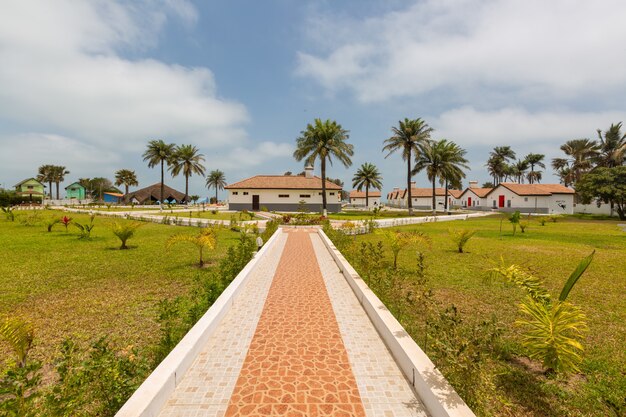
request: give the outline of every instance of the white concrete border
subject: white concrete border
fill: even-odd
[[[354,269],[337,249],[322,230],[318,228],[318,233],[350,286],[403,373],[406,377],[432,417],[471,417],[476,416],[460,397],[431,361],[379,299],[365,283]]]
[[[202,317],[189,331],[170,353],[147,378],[116,414],[116,417],[157,417],[163,406],[185,374],[232,305],[236,302],[236,298],[246,283],[251,272],[258,262],[274,244],[282,231],[279,229],[237,276]]]

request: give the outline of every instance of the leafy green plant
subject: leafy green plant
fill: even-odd
[[[548,372],[560,372],[565,373],[578,372],[584,350],[582,343],[583,335],[587,328],[585,315],[580,308],[566,301],[572,289],[589,266],[593,258],[595,251],[582,260],[566,281],[557,301],[553,301],[540,279],[514,265],[507,267],[503,265],[492,269],[492,271],[524,289],[528,294],[519,307],[523,317],[515,322],[526,330],[522,337],[522,344],[528,351],[531,358],[541,360],[544,367]]]
[[[16,217],[21,224],[25,226],[35,226],[39,224],[41,219],[39,210],[33,210],[17,217]]]
[[[137,222],[115,222],[112,226],[112,230],[113,234],[119,238],[121,242],[120,250],[128,249],[126,243],[129,239],[133,237],[135,232],[142,224]]]
[[[265,206],[261,206],[260,209],[260,211],[265,212],[269,212],[268,208]]]
[[[51,232],[54,225],[55,225],[61,222],[61,221],[62,220],[57,217],[51,217],[45,221],[47,232]]]
[[[28,354],[32,346],[34,339],[34,329],[31,324],[19,318],[6,317],[0,324],[0,339],[8,343],[14,354],[16,363],[20,367],[24,367],[26,364]]]
[[[240,231],[239,225],[238,227],[239,222],[236,215],[234,214],[232,214],[230,220],[229,226],[231,230],[236,231]]]
[[[213,209],[212,208],[211,212],[213,215],[217,215],[218,211],[219,210]]]
[[[15,215],[14,210],[10,207],[0,207],[0,208],[4,214],[6,219],[11,222],[15,221]]]
[[[561,217],[562,216],[555,214],[551,214],[553,215],[548,216],[548,218],[551,222],[556,223]]]
[[[77,222],[73,222],[74,226],[79,229],[80,235],[79,239],[89,239],[90,237],[91,232],[95,226],[94,224],[95,214],[90,215],[90,219],[89,223],[82,224]]]
[[[464,253],[464,248],[468,241],[473,237],[476,232],[475,230],[461,229],[449,229],[448,231],[451,239],[457,248],[459,253]]]
[[[514,213],[510,215],[508,219],[511,224],[512,224],[513,230],[513,236],[515,236],[517,228],[520,222],[521,216],[520,212],[519,211],[515,211]]]
[[[547,220],[544,216],[540,216],[542,217],[539,217],[539,222],[541,226],[545,226],[545,225],[547,221]]]
[[[180,234],[172,236],[167,240],[166,245],[169,248],[174,245],[181,242],[187,242],[191,243],[197,247],[199,251],[199,266],[204,267],[203,251],[206,249],[215,249],[217,242],[216,233],[214,229],[210,228],[207,228],[202,230],[199,234],[194,236],[186,234]]]
[[[519,228],[520,226],[521,233],[525,233],[525,231],[528,227],[529,226],[529,222],[527,221],[520,221],[519,224]]]
[[[430,245],[431,239],[423,233],[418,231],[390,231],[386,230],[381,232],[389,244],[391,250],[393,255],[393,268],[397,270],[397,259],[400,252],[413,244],[421,243],[422,244]]]
[[[278,229],[279,223],[277,220],[270,220],[266,222],[266,224],[265,229],[261,235],[261,239],[262,238],[264,242],[267,242],[276,231]]]

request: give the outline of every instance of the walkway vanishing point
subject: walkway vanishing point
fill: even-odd
[[[319,228],[280,228],[194,327],[141,386],[118,413],[117,417],[276,416],[366,416],[370,417],[415,416],[474,416],[471,411],[449,385],[427,357],[365,284]]]

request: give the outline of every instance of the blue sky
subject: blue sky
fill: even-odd
[[[626,119],[626,55],[621,52],[626,41],[625,1],[511,1],[502,0],[354,1],[299,2],[291,0],[196,2],[182,0],[102,1],[78,2],[67,0],[43,3],[29,0],[4,4],[0,22],[0,185],[7,187],[36,174],[37,166],[48,163],[64,165],[71,171],[66,185],[80,177],[109,176],[122,167],[136,170],[142,187],[158,181],[158,170],[148,169],[141,157],[148,139],[160,138],[178,144],[191,143],[202,149],[208,170],[222,169],[231,183],[256,174],[278,174],[303,168],[291,157],[296,136],[316,117],[335,119],[347,129],[356,152],[350,169],[335,164],[328,176],[344,179],[347,189],[354,171],[364,162],[373,162],[383,172],[385,191],[404,184],[404,164],[397,154],[385,159],[380,149],[392,126],[405,117],[423,117],[435,130],[433,137],[452,139],[467,150],[472,169],[467,179],[489,180],[483,165],[492,146],[511,145],[520,157],[532,151],[546,154],[547,169],[543,182],[555,182],[548,160],[560,154],[558,147],[568,139],[596,136],[595,130]],[[202,178],[190,178],[191,193],[207,195]],[[182,189],[183,178],[166,178],[166,183]],[[424,176],[416,176],[419,185],[427,186]]]

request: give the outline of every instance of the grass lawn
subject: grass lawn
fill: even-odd
[[[402,227],[402,230],[420,230],[432,238],[432,248],[418,248],[426,253],[427,276],[441,305],[455,304],[468,319],[490,319],[493,314],[504,328],[503,343],[513,355],[492,356],[488,371],[495,384],[494,397],[482,398],[486,415],[531,416],[626,416],[626,234],[617,225],[620,221],[583,220],[572,217],[542,226],[534,219],[524,234],[519,232],[513,237],[511,225],[505,219],[501,240],[499,236],[500,218],[488,217],[448,223],[432,223]],[[586,351],[581,374],[566,378],[546,377],[543,373],[523,364],[524,350],[519,341],[519,330],[513,322],[519,316],[517,307],[523,296],[522,290],[489,278],[486,270],[502,256],[507,264],[514,263],[527,267],[536,275],[544,278],[547,287],[556,298],[565,281],[581,259],[595,249],[596,253],[592,263],[567,299],[581,307],[587,315],[589,329],[584,343]],[[467,253],[459,254],[448,236],[448,228],[475,229],[477,233],[466,246]],[[415,249],[400,252],[399,263],[408,268],[415,264]],[[354,246],[345,253],[358,270],[357,256],[358,248]],[[381,235],[371,234],[356,237],[356,242],[381,240]],[[387,259],[392,256],[387,246]]]
[[[251,220],[249,215],[245,215],[241,212],[225,212],[219,211],[214,214],[210,211],[193,211],[191,217],[196,218],[200,218],[222,220],[231,220],[232,216],[235,215],[238,222],[239,221],[260,220],[264,220],[264,219],[255,215]],[[189,212],[174,212],[173,214],[169,214],[170,216],[189,217]]]
[[[36,330],[33,356],[48,363],[58,352],[59,343],[68,336],[76,336],[78,340],[92,340],[107,334],[111,341],[122,346],[133,345],[140,348],[155,343],[158,337],[158,328],[155,318],[157,304],[160,300],[186,294],[197,274],[209,273],[208,269],[201,270],[194,266],[197,261],[197,249],[192,245],[180,244],[166,250],[165,243],[170,236],[180,233],[191,234],[199,233],[197,228],[170,226],[144,222],[129,242],[130,250],[119,250],[120,242],[112,233],[109,225],[117,220],[97,216],[91,240],[78,240],[78,229],[70,226],[67,233],[62,225],[57,224],[51,233],[46,232],[45,225],[28,226],[0,219],[0,245],[2,249],[2,261],[0,265],[0,315],[18,315],[33,323]],[[236,243],[238,234],[220,228],[217,249],[207,258],[214,259],[223,256],[229,246]],[[68,215],[80,222],[86,223],[88,216],[46,210],[40,213],[41,218]],[[6,357],[8,347],[0,343],[0,358]]]

